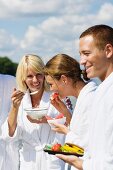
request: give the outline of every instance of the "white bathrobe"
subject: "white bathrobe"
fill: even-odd
[[[91,114],[92,116],[90,120],[91,124],[90,132],[89,159],[86,159],[84,162],[83,166],[84,170],[113,170],[113,73],[111,73],[99,86],[96,91],[95,97],[93,101],[93,105]]]
[[[21,104],[18,115],[19,121],[17,128],[13,137],[9,137],[9,141],[10,140],[18,141],[18,139],[22,139],[22,142],[23,146],[20,151],[20,170],[59,170],[64,169],[64,165],[63,161],[62,161],[55,156],[53,155],[48,155],[50,154],[44,152],[43,149],[45,145],[51,143],[55,142],[54,140],[60,141],[58,142],[60,143],[64,143],[64,136],[61,134],[57,136],[55,132],[51,130],[51,128],[47,123],[39,124],[32,123],[28,120],[26,116],[26,111],[25,113],[24,108],[28,108],[31,107],[31,100],[28,92],[27,92],[24,97]],[[44,92],[42,97],[40,105],[43,106],[49,106],[48,115],[52,116],[56,116],[58,113],[58,112],[50,103],[50,94],[52,94],[48,92]],[[8,130],[7,123],[6,124],[6,129],[4,133],[4,137],[6,134],[6,138],[8,137],[8,133],[7,135]]]
[[[18,162],[19,164],[18,156],[18,152],[15,152],[15,145],[17,145],[17,143],[13,144],[14,143],[10,144],[6,141],[4,141],[1,135],[2,133],[2,126],[4,123],[8,115],[10,109],[11,101],[11,95],[14,87],[16,87],[15,77],[8,75],[6,75],[0,74],[0,170],[17,170],[18,168]]]
[[[80,92],[79,96],[78,96],[77,100],[73,114],[72,119],[70,125],[70,131],[66,136],[66,142],[73,143],[78,145],[82,147],[86,150],[88,146],[89,124],[89,116],[90,112],[89,111],[91,107],[93,101],[94,95],[94,93],[97,87],[97,84],[95,82],[91,81],[86,85],[84,87]],[[72,167],[71,166],[71,170],[77,168]],[[67,164],[66,166],[65,170],[67,168]]]

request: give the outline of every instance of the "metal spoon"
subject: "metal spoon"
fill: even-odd
[[[31,92],[30,95],[33,95],[38,93],[39,91],[38,89],[37,91]]]

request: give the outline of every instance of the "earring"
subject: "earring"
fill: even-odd
[[[66,83],[64,79],[63,81],[64,85]]]

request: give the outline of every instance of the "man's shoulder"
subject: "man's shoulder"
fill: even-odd
[[[15,80],[15,77],[11,75],[5,74],[0,74],[0,79],[11,80]]]
[[[7,85],[11,84],[12,85],[16,85],[16,78],[14,76],[6,74],[0,74],[0,82],[2,82],[2,83]]]

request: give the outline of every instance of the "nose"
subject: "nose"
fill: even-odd
[[[37,76],[35,76],[37,75],[33,76],[33,82],[37,82]]]
[[[87,57],[83,55],[80,57],[80,65],[85,65],[87,60]]]

